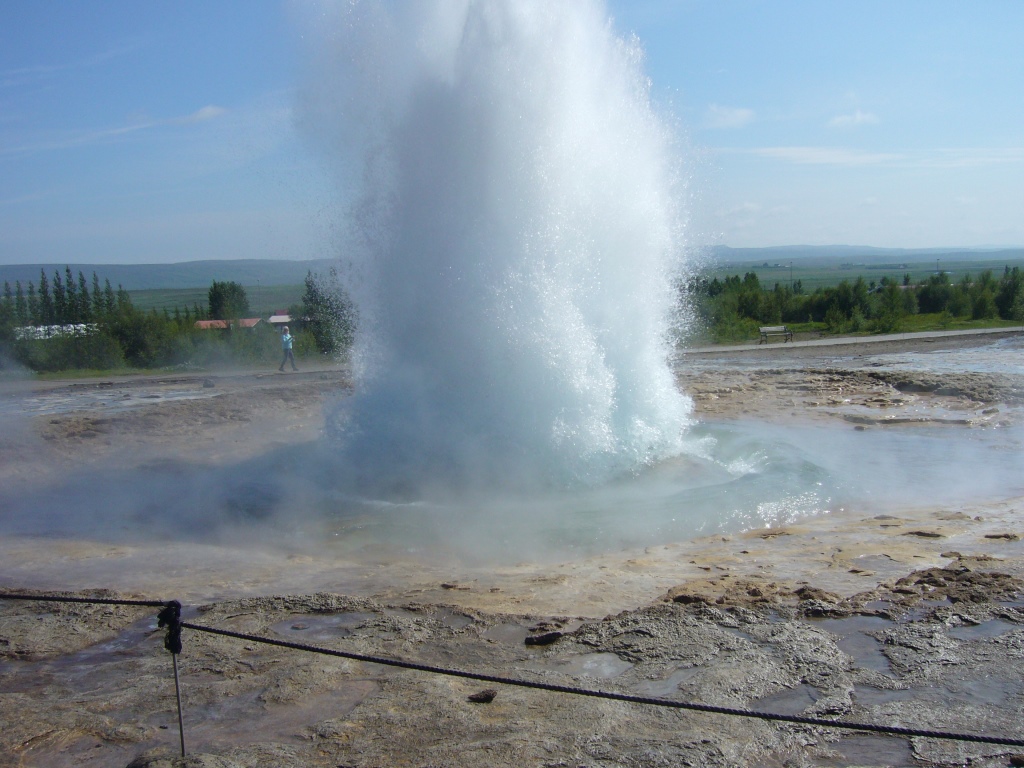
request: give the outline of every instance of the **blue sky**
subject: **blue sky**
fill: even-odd
[[[782,0],[613,0],[607,7],[620,34],[636,33],[645,47],[654,98],[677,122],[692,157],[695,238],[735,246],[838,243],[896,247],[1023,245],[1024,234],[1024,3],[1013,0],[981,2],[801,2]],[[210,258],[316,258],[329,256],[332,229],[337,227],[337,198],[317,156],[301,142],[291,118],[303,46],[289,4],[237,0],[156,2],[6,0],[0,4],[0,263],[165,262]]]

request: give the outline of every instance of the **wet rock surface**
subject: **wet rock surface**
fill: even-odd
[[[172,668],[152,609],[113,611],[18,601],[0,601],[0,752],[6,765],[129,765],[139,768],[264,766],[495,765],[651,766],[1006,765],[1017,749],[875,735],[722,716],[501,685],[482,692],[480,682],[185,630],[179,663],[188,761],[177,759],[178,739]],[[439,604],[389,604],[327,593],[229,600],[185,610],[187,622],[266,638],[495,676],[646,697],[860,722],[1018,737],[1024,702],[1024,595],[1019,577],[955,562],[945,568],[923,569],[848,598],[810,587],[768,589],[756,602],[741,590],[680,602],[687,588],[676,588],[648,606],[597,619],[499,614]],[[522,642],[537,625],[563,627],[558,639],[540,647]]]
[[[856,370],[826,367],[819,370],[773,368],[749,371],[694,371],[680,374],[681,381],[703,413],[731,416],[754,416],[771,420],[791,417],[798,413],[801,418],[840,418],[850,423],[870,425],[924,424],[960,424],[970,426],[1000,425],[1010,418],[997,404],[1018,405],[1024,403],[1024,389],[1017,378],[1002,375],[968,373],[937,375],[917,372]]]

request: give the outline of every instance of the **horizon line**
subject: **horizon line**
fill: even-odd
[[[1024,244],[992,245],[965,245],[909,247],[895,246],[855,245],[840,243],[821,245],[795,244],[751,246],[732,246],[722,243],[694,245],[695,249],[717,249],[761,251],[775,251],[788,249],[805,250],[844,249],[911,253],[949,253],[1024,250]],[[186,259],[175,261],[66,261],[0,262],[0,268],[9,267],[56,267],[88,265],[93,266],[141,267],[146,266],[168,266],[215,262],[319,262],[336,260],[330,257],[295,258],[226,257],[228,258]]]

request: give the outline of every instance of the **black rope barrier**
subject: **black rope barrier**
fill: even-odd
[[[158,628],[168,627],[164,643],[165,648],[172,654],[172,661],[179,728],[180,747],[182,758],[186,755],[181,697],[177,661],[177,655],[182,651],[180,614],[182,605],[177,600],[165,601],[130,599],[42,595],[33,595],[17,593],[0,593],[0,599],[81,604],[113,605],[139,607],[158,607],[162,609],[158,615]]]
[[[280,640],[182,622],[182,627],[197,631],[274,646],[401,668],[473,680],[632,703],[767,720],[870,732],[908,737],[920,737],[1002,745],[1024,746],[1024,740],[987,736],[828,720],[717,706],[593,690],[477,673],[343,651]]]
[[[184,734],[176,658],[182,650],[181,630],[185,628],[198,632],[222,636],[266,645],[458,678],[630,703],[812,726],[861,731],[906,737],[916,737],[1010,746],[1024,747],[1024,739],[1018,739],[870,724],[781,714],[601,691],[478,673],[326,648],[215,628],[181,621],[181,604],[177,601],[154,601],[13,594],[0,593],[0,599],[29,600],[45,602],[89,603],[157,607],[162,609],[158,616],[158,627],[167,629],[164,645],[173,658],[182,755],[185,755]]]

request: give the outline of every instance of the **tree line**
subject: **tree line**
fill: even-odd
[[[754,271],[722,279],[692,278],[682,290],[713,339],[723,341],[757,338],[759,326],[784,324],[837,334],[863,332],[892,333],[904,330],[913,315],[933,315],[938,326],[946,326],[957,320],[993,321],[1000,320],[1024,322],[1024,275],[1019,267],[1007,267],[998,279],[988,269],[975,278],[968,273],[954,283],[947,272],[939,272],[916,284],[905,274],[901,282],[885,276],[877,283],[869,283],[862,277],[805,293],[800,280],[787,284],[776,282],[772,287],[764,286]]]
[[[42,270],[38,282],[4,284],[0,304],[0,369],[16,364],[34,371],[136,368],[203,368],[226,364],[270,365],[281,355],[279,333],[264,322],[249,330],[232,325],[223,331],[197,329],[194,321],[209,319],[237,320],[252,313],[245,290],[239,283],[214,281],[208,292],[208,304],[146,312],[135,307],[121,284],[115,289],[94,272],[89,281],[81,271],[75,277],[68,267],[49,276]],[[893,332],[904,330],[913,315],[930,315],[942,327],[958,320],[1024,322],[1024,274],[1019,267],[1007,267],[999,278],[988,270],[975,277],[967,274],[955,282],[943,271],[913,285],[908,274],[900,281],[885,276],[876,284],[860,277],[805,294],[801,281],[765,286],[755,272],[719,278],[696,277],[681,287],[682,298],[696,313],[715,341],[757,338],[757,326],[786,324],[798,330],[815,330],[828,333]],[[327,275],[307,273],[301,302],[289,308],[296,357],[343,354],[353,342],[358,320],[357,310],[333,270]]]
[[[205,304],[147,312],[134,307],[129,294],[120,284],[115,292],[108,279],[102,282],[95,272],[89,282],[81,271],[75,279],[69,266],[49,276],[42,270],[38,283],[5,282],[0,300],[0,370],[18,365],[38,372],[78,369],[164,368],[197,369],[226,364],[264,365],[275,361],[282,354],[278,331],[265,322],[244,330],[231,322],[224,331],[196,328],[196,320],[218,319],[232,321],[250,316],[251,310],[244,287],[237,283],[213,281]],[[302,302],[290,308],[296,357],[342,353],[352,344],[356,318],[355,309],[333,272],[326,276],[307,274]]]
[[[22,326],[46,326],[90,323],[113,314],[129,300],[127,292],[119,284],[117,293],[114,292],[108,278],[101,289],[97,274],[93,272],[91,292],[83,272],[79,271],[77,281],[73,277],[70,267],[66,267],[64,279],[59,271],[54,271],[52,282],[47,277],[45,270],[41,270],[38,287],[30,280],[25,290],[19,280],[13,289],[5,280],[2,304],[3,320]]]

